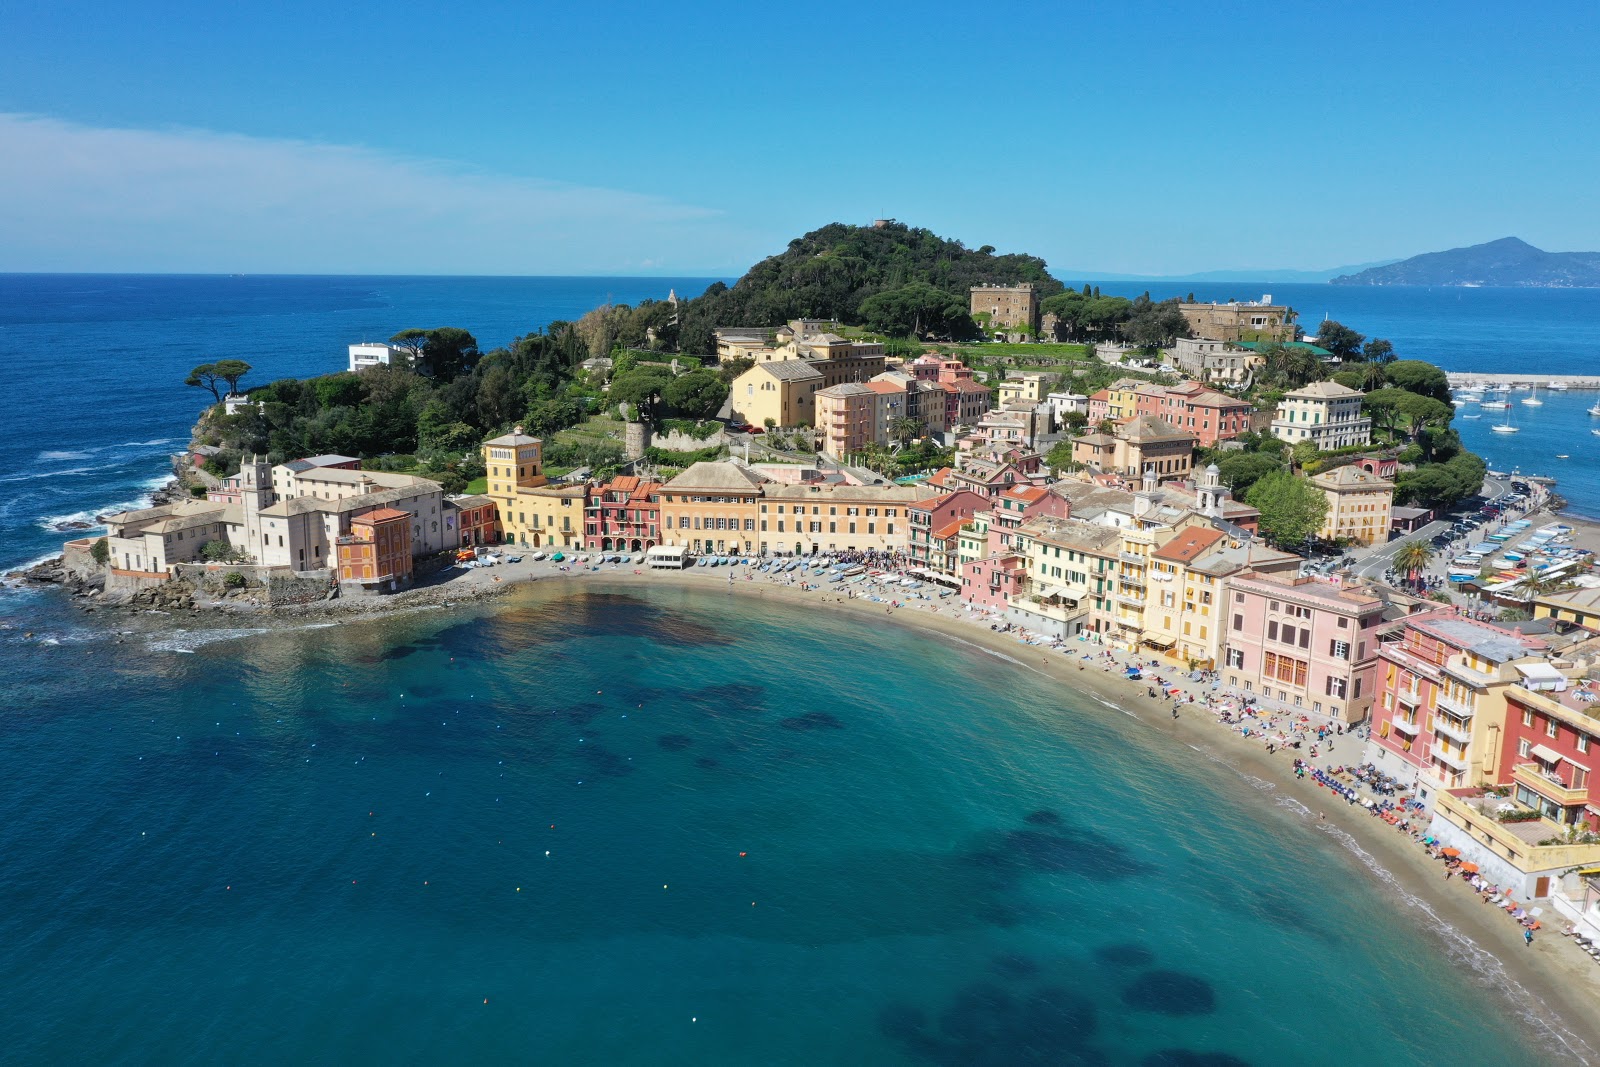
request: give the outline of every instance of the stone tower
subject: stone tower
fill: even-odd
[[[650,446],[651,434],[649,426],[642,422],[628,421],[624,427],[624,445],[626,458],[630,460],[638,460],[644,458],[645,450]]]
[[[261,561],[265,540],[260,513],[275,502],[276,496],[273,486],[270,464],[262,457],[253,454],[242,458],[239,474],[245,539],[244,550]]]

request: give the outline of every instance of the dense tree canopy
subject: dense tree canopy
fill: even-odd
[[[1439,367],[1422,360],[1398,360],[1387,364],[1384,369],[1387,381],[1397,388],[1447,403],[1451,400],[1447,376]]]
[[[970,314],[968,300],[921,282],[913,283],[875,294],[861,302],[860,309],[861,324],[871,330],[891,336],[930,339],[971,340],[980,334]]]
[[[1342,361],[1358,361],[1362,356],[1363,336],[1354,330],[1334,320],[1325,320],[1318,327],[1317,344],[1331,353],[1336,358]]]
[[[680,320],[675,339],[677,349],[694,355],[713,351],[713,330],[728,326],[775,326],[795,318],[822,318],[860,325],[863,303],[873,296],[920,283],[946,295],[965,310],[970,286],[1032,282],[1045,298],[1062,291],[1062,284],[1048,274],[1044,260],[1024,254],[995,255],[992,250],[966,248],[961,242],[941,238],[927,230],[894,223],[881,227],[863,227],[834,223],[795,239],[784,252],[755,264],[732,288],[716,282],[701,296],[680,304]]]
[[[713,370],[696,370],[672,379],[663,389],[663,397],[671,410],[685,418],[706,419],[716,417],[729,393],[729,385]]]
[[[1259,527],[1264,536],[1280,547],[1298,546],[1316,534],[1325,520],[1329,505],[1326,496],[1309,481],[1284,471],[1275,471],[1262,476],[1252,485],[1245,498],[1246,502],[1261,513]]]

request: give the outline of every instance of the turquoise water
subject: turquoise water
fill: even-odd
[[[1527,394],[1526,389],[1510,394],[1512,410],[1484,410],[1469,402],[1458,407],[1454,424],[1468,448],[1483,456],[1491,469],[1544,475],[1557,478],[1556,492],[1570,501],[1569,513],[1588,518],[1600,518],[1600,439],[1589,431],[1600,427],[1600,418],[1589,415],[1586,409],[1600,401],[1600,393],[1592,391],[1539,391],[1543,406],[1532,407],[1519,403]],[[1520,428],[1517,434],[1496,434],[1489,428],[1509,415],[1512,424]],[[1569,459],[1556,458],[1564,453]]]
[[[0,647],[11,670],[0,765],[10,804],[0,827],[0,975],[10,999],[7,1055],[18,1062],[493,1062],[711,1064],[1427,1063],[1550,1063],[1560,1058],[1514,1023],[1514,1004],[1425,930],[1416,914],[1293,811],[1145,726],[988,652],[712,590],[558,588],[521,589],[495,607],[219,640],[181,631],[159,640],[97,638],[52,600],[15,601]]]

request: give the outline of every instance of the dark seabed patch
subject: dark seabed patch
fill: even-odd
[[[962,989],[938,1017],[937,1028],[931,1025],[925,1013],[911,1004],[893,1003],[879,1012],[880,1031],[918,1059],[950,1067],[980,1067],[1025,1064],[1097,1065],[1106,1062],[1104,1054],[1091,1043],[1097,1028],[1096,1008],[1091,1001],[1065,988],[1049,986],[1017,997],[990,982],[977,982]]]
[[[824,712],[812,712],[802,715],[781,719],[779,725],[783,728],[796,731],[836,730],[844,729],[844,723],[831,714]]]
[[[1116,944],[1097,947],[1093,952],[1094,958],[1102,964],[1113,967],[1128,968],[1143,968],[1153,963],[1155,959],[1154,952],[1143,946],[1132,944]]]
[[[720,761],[712,757],[702,756],[695,759],[695,765],[704,769],[712,769],[720,767]]]
[[[693,746],[693,739],[685,734],[664,734],[657,738],[657,743],[660,748],[669,751],[681,751]]]
[[[1138,1010],[1150,1011],[1173,1016],[1206,1014],[1215,1011],[1215,994],[1210,984],[1195,976],[1170,970],[1157,970],[1141,975],[1120,995],[1124,1003]]]
[[[710,714],[759,714],[765,711],[765,690],[763,686],[745,683],[724,683],[689,691],[681,696],[687,702],[691,702]]]
[[[409,644],[394,646],[386,650],[378,656],[378,660],[394,660],[406,658],[420,651],[419,647]]]
[[[1033,873],[1077,873],[1096,880],[1110,881],[1148,873],[1151,867],[1130,854],[1128,850],[1097,833],[1079,828],[1061,827],[1053,831],[1031,830],[1013,830],[986,836],[986,840],[969,854],[970,861],[980,866],[1012,874]]]
[[[1020,980],[1037,976],[1041,970],[1038,964],[1032,957],[1013,953],[995,957],[990,963],[990,970],[1000,977],[1012,980]]]
[[[1230,1054],[1215,1052],[1203,1052],[1186,1049],[1164,1049],[1151,1054],[1140,1061],[1142,1067],[1250,1067],[1250,1062]]]
[[[1041,809],[1033,812],[1026,816],[1024,820],[1027,824],[1035,826],[1057,826],[1062,824],[1063,820],[1059,814],[1050,810]]]
[[[614,777],[622,776],[633,772],[634,768],[627,758],[599,745],[585,742],[579,745],[579,755],[586,765],[590,773]]]

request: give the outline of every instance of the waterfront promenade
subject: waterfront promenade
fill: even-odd
[[[1482,372],[1478,371],[1447,371],[1446,376],[1452,390],[1487,387],[1526,388],[1536,385],[1547,388],[1554,382],[1568,389],[1591,391],[1600,390],[1600,375],[1556,374]]]

